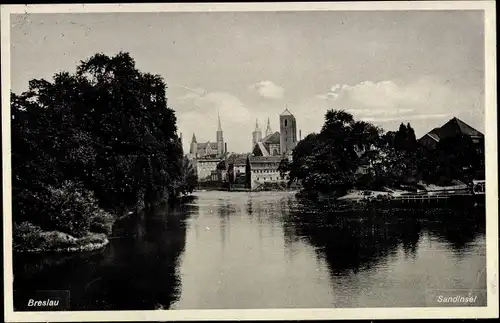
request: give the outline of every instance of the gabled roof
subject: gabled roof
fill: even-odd
[[[283,116],[293,116],[291,112],[286,108],[285,111],[280,115]]]
[[[261,141],[257,143],[257,145],[259,148],[261,152],[262,156],[269,156],[269,152],[268,151],[264,145],[265,144]]]
[[[429,133],[425,134],[430,136],[434,140],[438,141],[444,138],[453,137],[457,136],[464,135],[472,137],[483,137],[484,135],[461,120],[455,117],[446,123],[441,127],[432,129]]]
[[[263,138],[261,141],[266,144],[280,144],[280,133],[276,131],[276,132],[273,133]]]
[[[212,149],[217,149],[217,143],[207,142],[203,143],[197,143],[198,150],[199,149],[205,149],[209,144],[211,148]]]

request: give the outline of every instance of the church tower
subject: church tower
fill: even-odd
[[[252,152],[255,145],[255,144],[262,140],[262,133],[259,127],[258,122],[258,118],[256,121],[256,124],[254,132],[252,134]]]
[[[266,137],[272,134],[272,131],[270,125],[270,121],[268,117],[266,132],[265,131],[265,135]]]
[[[280,116],[280,149],[281,155],[291,155],[292,151],[295,147],[297,143],[297,131],[296,120],[294,116],[290,112],[287,108]]]
[[[197,157],[197,143],[196,138],[194,133],[193,132],[192,140],[190,146],[190,153],[193,157]]]
[[[223,131],[221,126],[220,115],[218,112],[218,128],[216,134],[217,150],[217,154],[218,156],[222,156],[225,152],[224,151],[224,146]]]

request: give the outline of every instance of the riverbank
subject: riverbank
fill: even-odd
[[[75,237],[69,234],[57,231],[44,231],[38,226],[25,222],[19,225],[15,225],[13,235],[13,252],[30,253],[55,252],[76,252],[93,251],[105,247],[109,242],[107,235],[103,233],[90,232],[82,237]]]
[[[30,222],[14,223],[13,230],[13,251],[20,253],[47,253],[51,252],[62,253],[86,252],[98,250],[106,247],[109,243],[109,238],[118,222],[131,217],[141,212],[138,211],[122,210],[119,215],[112,215],[101,210],[103,212],[97,212],[91,216],[91,224],[87,230],[79,235],[66,233],[56,230],[47,230]],[[159,205],[166,202],[166,199],[160,199],[153,205]],[[140,210],[146,209],[144,203],[140,203]],[[178,197],[181,202],[185,197]]]
[[[338,211],[394,208],[415,209],[444,209],[452,207],[470,207],[483,206],[485,202],[484,194],[474,194],[470,188],[465,184],[450,186],[442,186],[419,184],[418,188],[412,187],[408,189],[394,188],[385,187],[379,190],[371,190],[351,189],[341,195],[335,192],[331,194],[311,193],[303,190],[298,193],[297,197],[302,198]]]

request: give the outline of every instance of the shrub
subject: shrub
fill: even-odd
[[[69,181],[65,181],[59,188],[49,187],[42,192],[32,194],[29,198],[34,201],[31,205],[34,206],[30,211],[31,213],[24,216],[18,220],[26,221],[26,217],[32,224],[31,228],[28,224],[24,224],[19,229],[33,232],[37,231],[36,226],[41,230],[52,231],[58,231],[62,233],[69,234],[77,238],[87,235],[90,231],[101,233],[110,233],[114,219],[112,215],[99,208],[97,201],[91,192],[83,188],[79,184]]]
[[[14,224],[13,237],[14,249],[19,250],[33,250],[37,249],[46,250],[72,247],[77,244],[77,239],[71,235],[55,231],[51,231],[45,232],[38,226],[28,222],[24,222],[20,224]]]
[[[100,233],[111,234],[112,230],[112,227],[115,220],[115,217],[108,213],[102,210],[98,210],[90,219],[91,223],[90,230],[92,232]]]

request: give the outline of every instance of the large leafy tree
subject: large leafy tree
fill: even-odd
[[[66,72],[55,74],[52,81],[32,80],[27,91],[19,95],[12,94],[12,155],[14,200],[28,196],[35,191],[42,191],[49,185],[57,187],[67,180],[83,183],[84,187],[94,192],[101,206],[105,208],[127,208],[135,206],[141,200],[150,203],[164,194],[176,195],[175,189],[184,165],[182,148],[177,135],[176,118],[173,110],[167,106],[166,85],[161,76],[140,72],[135,66],[134,60],[126,53],[120,53],[113,57],[97,54],[79,64],[73,74]],[[14,205],[21,209],[24,204],[25,198]]]
[[[381,130],[369,123],[360,121],[355,121],[352,115],[342,110],[328,110],[325,116],[325,122],[319,134],[311,134],[302,140],[293,151],[292,162],[289,166],[291,180],[299,180],[306,190],[324,193],[338,193],[344,191],[353,185],[357,170],[363,161],[363,155],[374,147],[381,145],[380,134]]]

